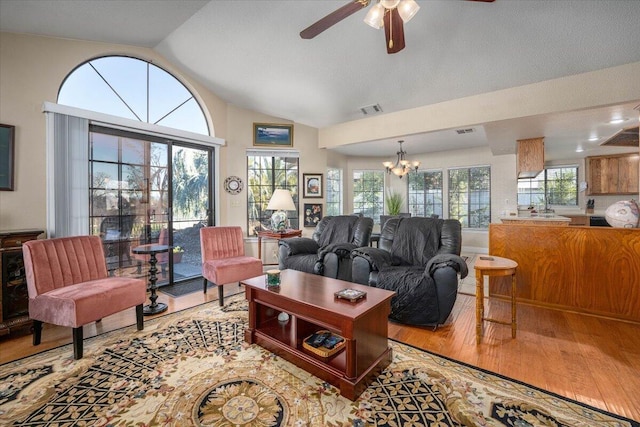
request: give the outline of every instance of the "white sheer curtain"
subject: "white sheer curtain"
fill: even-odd
[[[89,120],[52,112],[46,112],[47,135],[46,139],[47,155],[47,237],[60,237],[89,234],[89,164],[88,160],[89,150]]]

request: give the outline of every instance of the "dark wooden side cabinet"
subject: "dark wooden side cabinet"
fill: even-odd
[[[13,331],[31,324],[28,314],[28,296],[22,248],[22,244],[27,241],[36,239],[45,231],[34,229],[22,230],[0,231],[0,271],[2,288],[0,294],[0,336],[7,335]]]

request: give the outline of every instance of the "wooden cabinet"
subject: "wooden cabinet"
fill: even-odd
[[[634,154],[619,158],[618,165],[618,177],[619,175],[618,188],[620,194],[635,194],[639,193],[640,154]]]
[[[639,175],[640,155],[633,153],[626,154],[586,157],[586,164],[587,188],[587,195],[626,194],[638,194],[639,190]]]
[[[12,330],[29,325],[30,321],[28,315],[28,297],[22,249],[22,244],[27,241],[36,239],[44,230],[16,230],[14,231],[0,231],[0,276],[1,280],[0,303],[0,336],[9,334]]]
[[[523,139],[517,141],[517,178],[533,178],[539,174],[544,168],[544,137],[538,137],[540,138]]]

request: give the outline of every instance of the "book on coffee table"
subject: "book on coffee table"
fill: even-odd
[[[343,299],[354,302],[366,296],[366,292],[354,289],[349,288],[338,291],[334,294],[336,298]]]

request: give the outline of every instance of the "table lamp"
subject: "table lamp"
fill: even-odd
[[[283,189],[276,189],[273,194],[267,206],[266,210],[275,210],[271,217],[271,226],[273,231],[284,232],[287,227],[287,215],[285,211],[295,211],[296,208],[289,190]]]

